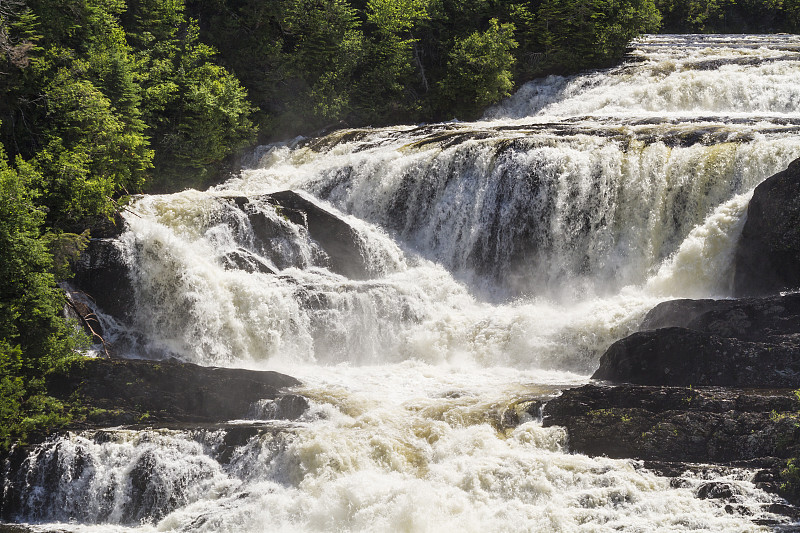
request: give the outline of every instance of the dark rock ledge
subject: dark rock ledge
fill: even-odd
[[[263,400],[274,400],[287,408],[276,410],[276,417],[297,418],[307,405],[302,397],[289,393],[284,389],[301,384],[295,378],[275,372],[207,367],[173,361],[160,361],[109,359],[89,359],[73,365],[66,371],[48,376],[47,387],[50,394],[61,399],[78,399],[86,409],[86,417],[76,428],[95,428],[131,424],[215,423],[246,417],[253,403]]]
[[[739,504],[735,490],[729,484],[714,479],[745,469],[756,472],[752,480],[757,487],[785,498],[788,502],[765,505],[763,511],[785,516],[792,522],[800,521],[800,499],[793,488],[786,485],[784,475],[788,459],[800,454],[800,400],[793,390],[738,389],[713,387],[698,388],[632,385],[611,386],[592,384],[566,391],[543,407],[543,425],[566,427],[570,450],[588,455],[641,460],[640,466],[670,479],[674,487],[695,486],[697,498],[725,500],[727,511],[748,513]],[[783,528],[785,522],[766,520],[762,524]]]
[[[581,453],[619,458],[634,458],[643,460],[718,463],[740,462],[769,457],[783,459],[796,456],[800,448],[800,402],[793,392],[788,390],[749,390],[741,389],[665,387],[627,385],[611,387],[589,385],[567,391],[544,406],[544,426],[562,426],[567,428],[570,448]]]
[[[280,435],[291,423],[274,421],[296,419],[309,407],[306,399],[287,389],[301,384],[295,378],[275,372],[206,367],[182,362],[114,359],[85,359],[46,377],[46,385],[50,395],[82,406],[73,423],[64,430],[83,431],[83,435],[99,444],[115,438],[115,426],[138,429],[148,427],[225,434],[211,453],[213,458],[223,464],[229,461],[237,449],[256,436],[264,434]],[[32,475],[27,460],[36,454],[36,447],[17,445],[0,457],[0,533],[28,533],[29,527],[12,524],[21,517],[37,516],[27,498],[32,478],[45,487],[66,468],[72,473],[85,467],[84,457],[79,455],[62,465],[58,452],[38,466]],[[151,510],[151,456],[145,453],[136,463],[130,473],[133,495],[124,505],[123,523],[138,524],[146,511],[157,518],[176,506],[172,500],[160,507]],[[252,414],[271,420],[229,423],[232,419],[243,419]],[[43,506],[49,509],[58,502],[54,500]],[[59,528],[47,532],[60,533]],[[44,499],[50,498],[44,489]]]

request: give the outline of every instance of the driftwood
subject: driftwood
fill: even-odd
[[[98,339],[102,345],[104,355],[107,359],[111,357],[108,349],[108,345],[102,334],[98,332],[96,328],[92,326],[92,321],[99,326],[100,322],[96,314],[90,310],[87,304],[75,300],[72,294],[79,291],[72,291],[66,290],[66,303],[73,311],[78,318],[81,324],[86,331],[92,335],[93,340]],[[88,294],[80,293],[87,297],[91,298]]]

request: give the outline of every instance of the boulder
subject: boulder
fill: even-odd
[[[81,255],[75,266],[75,276],[71,283],[74,288],[90,296],[99,307],[105,312],[120,319],[124,319],[128,317],[134,302],[134,295],[128,269],[121,250],[114,239],[92,239],[87,248]]]
[[[698,300],[682,299],[662,302],[648,312],[639,327],[639,331],[646,331],[669,327],[678,327],[687,328],[694,319],[712,310],[720,310],[737,305],[735,300],[724,300],[702,299]]]
[[[254,403],[263,400],[279,400],[284,394],[283,389],[301,384],[297,379],[275,372],[207,367],[173,361],[126,360],[121,359],[88,359],[47,376],[47,391],[57,398],[66,400],[78,394],[91,414],[82,427],[102,427],[121,424],[148,423],[199,423],[221,422],[246,416]],[[296,417],[302,414],[302,402],[298,402],[296,395],[291,395],[285,402],[295,407],[281,412],[286,417]]]
[[[792,390],[756,391],[752,390],[638,386],[632,385],[611,387],[588,385],[564,391],[562,395],[548,402],[543,409],[543,426],[562,426],[567,428],[570,450],[594,456],[602,455],[617,458],[688,462],[735,462],[765,457],[788,458],[800,453],[800,402]]]
[[[223,267],[229,270],[242,270],[249,273],[256,273],[275,274],[275,271],[263,259],[243,248],[230,251],[222,257],[222,263]]]
[[[362,280],[372,278],[372,273],[362,252],[360,234],[340,216],[318,205],[295,191],[287,190],[266,195],[260,198],[272,204],[287,222],[304,227],[310,236],[324,253],[319,259],[319,266],[324,266],[333,272],[353,279]],[[248,210],[247,206],[251,201],[248,197],[226,197],[247,213],[253,230],[254,236],[264,254],[281,269],[293,266],[304,267],[293,263],[292,258],[282,257],[273,253],[273,240],[286,238],[285,230],[258,210]]]
[[[791,163],[787,169],[767,179],[756,188],[747,212],[747,218],[735,254],[734,294],[739,297],[764,295],[800,289],[800,158]]]
[[[296,192],[288,190],[268,195],[270,201],[283,210],[292,221],[298,220],[297,215],[301,215],[303,223],[312,239],[316,241],[329,257],[329,270],[352,279],[367,279],[371,277],[369,267],[363,255],[358,232],[339,216],[319,206]]]
[[[592,377],[596,379],[647,385],[696,385],[750,387],[800,387],[800,294],[764,298],[715,301],[677,300],[660,304],[647,315],[641,326],[646,329],[614,343],[601,358],[599,368]]]

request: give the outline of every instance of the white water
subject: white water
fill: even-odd
[[[738,510],[728,514],[722,502],[695,498],[700,479],[679,488],[630,462],[571,455],[563,430],[529,419],[513,430],[498,423],[503,411],[524,400],[549,397],[560,388],[587,382],[605,348],[633,330],[656,303],[674,297],[728,296],[732,255],[753,186],[800,156],[800,40],[796,37],[661,37],[640,41],[633,61],[611,71],[531,83],[480,122],[343,131],[326,137],[261,148],[252,167],[215,190],[138,199],[121,244],[130,266],[138,303],[133,326],[146,341],[131,346],[131,356],[175,356],[202,364],[276,369],[300,378],[312,407],[302,420],[250,440],[226,465],[215,460],[221,432],[119,432],[108,442],[77,434],[41,449],[47,458],[60,446],[60,488],[42,504],[43,481],[31,481],[27,521],[73,522],[69,530],[254,531],[754,531],[771,497],[756,489],[744,471],[736,475]],[[328,270],[321,247],[258,195],[292,188],[342,216],[356,229],[370,279],[353,281]],[[271,222],[272,236],[266,245],[255,237],[251,218],[226,197],[241,195],[254,199],[247,209]],[[278,275],[223,268],[226,255],[243,249]],[[156,474],[139,490],[131,483],[144,453]],[[79,455],[93,466],[75,477],[71,461]]]

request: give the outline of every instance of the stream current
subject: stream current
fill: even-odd
[[[225,531],[594,532],[761,531],[763,521],[787,521],[765,510],[777,498],[757,489],[748,470],[725,473],[736,492],[736,505],[696,497],[703,474],[677,487],[634,462],[571,454],[565,431],[523,413],[520,426],[503,426],[503,412],[587,382],[607,346],[634,331],[648,310],[667,299],[730,296],[733,253],[753,187],[800,156],[800,39],[796,36],[664,36],[644,36],[620,67],[567,78],[551,77],[529,83],[479,121],[338,131],[325,136],[260,147],[239,175],[208,191],[142,197],[134,203],[120,242],[138,301],[131,323],[113,332],[131,357],[174,357],[205,365],[277,370],[299,378],[312,407],[296,422],[272,421],[270,405],[256,406],[243,424],[262,419],[266,429],[221,461],[217,455],[227,429],[113,431],[75,434],[43,444],[30,461],[30,485],[22,521],[44,531]],[[290,189],[346,220],[356,233],[368,275],[353,280],[328,269],[324,250],[262,195]],[[276,227],[268,250],[256,242],[251,216],[255,212]],[[249,254],[275,273],[242,270],[225,261],[232,251]],[[229,198],[249,197],[246,212]]]

